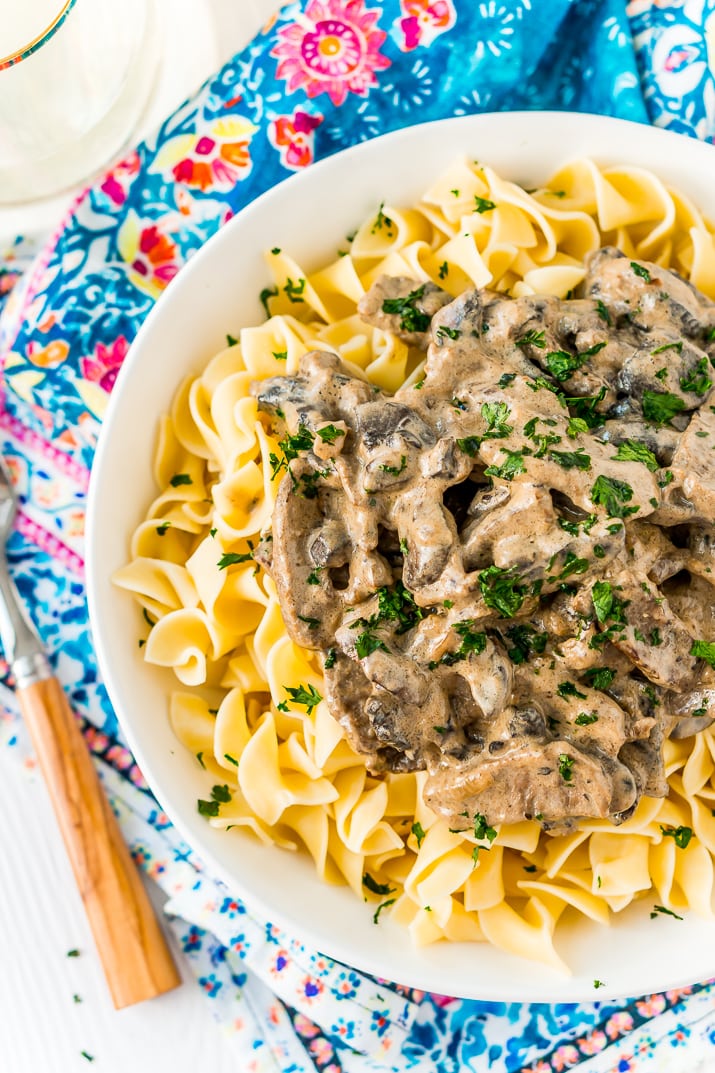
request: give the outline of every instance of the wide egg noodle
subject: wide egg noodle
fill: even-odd
[[[363,322],[356,303],[380,274],[396,274],[435,284],[454,296],[475,285],[518,296],[537,293],[565,296],[582,280],[586,255],[607,243],[681,272],[705,293],[715,298],[715,249],[712,227],[688,198],[645,170],[578,160],[561,167],[541,188],[530,192],[466,157],[453,163],[413,207],[377,206],[328,263],[310,271],[277,247],[266,255],[273,282],[262,296],[268,314],[263,323],[242,328],[198,375],[182,384],[160,426],[153,468],[159,492],[132,536],[130,560],[113,578],[145,611],[137,630],[146,662],[172,669],[181,686],[171,698],[169,718],[176,736],[207,772],[208,783],[228,787],[229,798],[206,821],[216,828],[241,830],[288,850],[304,849],[323,881],[348,885],[378,918],[382,907],[419,945],[439,941],[484,941],[567,972],[553,941],[564,912],[602,923],[637,899],[649,898],[673,912],[711,914],[715,847],[715,731],[664,744],[670,796],[663,800],[642,798],[633,816],[617,829],[604,821],[588,821],[566,836],[548,837],[534,821],[502,826],[492,841],[473,829],[452,830],[423,803],[424,772],[371,776],[327,708],[320,657],[295,645],[286,632],[273,582],[250,557],[271,517],[280,478],[274,463],[281,455],[280,437],[263,424],[249,386],[253,380],[296,373],[302,356],[314,348],[330,351],[371,382],[388,391],[419,379],[423,356],[392,335]],[[687,847],[677,846],[674,833],[692,829]],[[321,699],[306,704],[306,690]]]

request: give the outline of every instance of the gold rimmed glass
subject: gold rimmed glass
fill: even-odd
[[[135,132],[149,100],[157,75],[160,57],[154,0],[0,0],[0,204],[22,203],[62,191],[90,177],[125,146]]]

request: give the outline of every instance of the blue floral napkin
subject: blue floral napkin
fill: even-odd
[[[157,805],[125,745],[97,671],[89,634],[83,580],[84,499],[102,416],[121,363],[145,315],[182,265],[231,215],[288,174],[358,141],[410,124],[482,111],[527,108],[591,111],[652,123],[711,141],[715,132],[715,0],[529,0],[306,0],[288,5],[256,39],[143,143],[88,189],[24,272],[27,248],[17,243],[0,267],[0,349],[4,363],[0,416],[0,433],[23,503],[9,549],[11,568],[77,713],[136,860],[167,894],[169,918],[198,981],[237,1049],[237,1068],[252,1073],[433,1070],[437,1073],[488,1068],[499,1073],[554,1073],[577,1066],[582,1073],[692,1070],[714,1052],[715,985],[708,983],[628,1001],[563,1005],[487,1003],[426,994],[367,976],[330,960],[259,917],[209,874]],[[0,743],[23,755],[27,748],[4,663],[0,693]]]

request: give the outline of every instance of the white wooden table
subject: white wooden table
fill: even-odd
[[[172,994],[117,1013],[111,1005],[76,887],[63,851],[45,788],[38,774],[28,774],[6,750],[0,753],[0,1036],[0,1072],[5,1073],[68,1073],[93,1068],[99,1073],[153,1073],[242,1072],[198,988],[184,968],[180,951],[174,951],[186,982]],[[258,30],[268,16],[280,6],[279,0],[157,0],[163,26],[165,59],[159,87],[142,130],[147,130],[167,115]],[[28,207],[0,210],[0,239],[52,227],[60,218],[70,198],[62,197]],[[80,957],[66,957],[70,949],[79,949]],[[82,1051],[95,1058],[91,1065]]]

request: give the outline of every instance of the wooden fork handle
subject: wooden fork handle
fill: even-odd
[[[156,916],[104,792],[76,720],[60,684],[54,676],[29,684],[20,684],[17,693],[49,792],[107,979],[114,1005],[117,1009],[155,997],[182,983]]]

